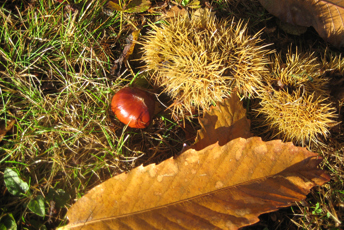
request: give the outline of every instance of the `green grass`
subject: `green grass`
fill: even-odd
[[[16,121],[13,129],[0,144],[0,171],[5,172],[5,168],[15,170],[21,183],[28,184],[29,189],[19,195],[10,194],[4,185],[0,190],[3,195],[0,199],[0,222],[15,220],[19,229],[55,228],[66,223],[64,216],[67,208],[90,189],[114,175],[127,171],[134,167],[138,158],[140,163],[146,163],[153,159],[157,163],[179,152],[183,142],[178,138],[180,127],[166,118],[164,128],[159,128],[159,124],[147,131],[139,131],[124,127],[109,111],[110,100],[115,91],[131,82],[135,76],[126,75],[115,79],[109,74],[113,61],[113,53],[119,54],[124,46],[128,32],[120,32],[120,25],[128,27],[127,23],[120,20],[120,14],[108,16],[103,13],[103,6],[107,1],[75,1],[72,11],[65,5],[52,0],[38,0],[31,4],[23,2],[17,5],[9,1],[0,6],[0,125],[12,120]],[[110,49],[119,44],[116,50]]]
[[[9,2],[0,7],[0,76],[0,109],[1,123],[16,119],[14,131],[12,138],[5,139],[0,148],[1,160],[1,172],[6,168],[15,169],[23,180],[30,184],[30,193],[17,197],[5,195],[1,200],[1,216],[7,213],[12,213],[20,228],[30,227],[32,220],[37,220],[39,225],[46,224],[46,219],[39,218],[24,205],[41,195],[45,197],[52,188],[61,189],[69,194],[71,198],[81,197],[87,190],[113,174],[129,169],[132,165],[119,169],[116,156],[122,153],[124,140],[116,136],[109,127],[107,117],[110,96],[122,81],[109,81],[108,72],[111,61],[108,41],[118,35],[119,16],[108,17],[101,12],[104,1],[90,1],[78,4],[78,9],[73,12],[63,5],[51,0],[40,0],[30,5],[26,4],[8,10],[7,6],[14,6]],[[53,209],[52,204],[45,200],[45,210]],[[64,216],[55,214],[56,222]]]

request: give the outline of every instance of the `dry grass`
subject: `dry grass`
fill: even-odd
[[[30,184],[30,192],[20,197],[15,197],[5,192],[5,188],[2,184],[1,215],[12,212],[20,228],[44,225],[52,227],[61,224],[66,209],[55,204],[47,199],[45,200],[46,218],[39,218],[26,208],[24,204],[40,195],[46,197],[50,190],[63,189],[71,199],[67,204],[72,204],[74,199],[80,197],[91,188],[112,176],[130,169],[135,166],[136,159],[146,154],[141,163],[151,158],[158,162],[180,151],[183,143],[180,125],[170,121],[165,114],[163,130],[158,120],[148,130],[139,131],[128,128],[114,119],[111,120],[108,110],[111,98],[115,91],[129,83],[129,76],[113,79],[109,72],[112,53],[109,42],[117,38],[120,21],[118,16],[109,17],[102,13],[102,6],[105,2],[95,0],[77,4],[72,10],[51,0],[42,0],[29,4],[16,5],[9,2],[0,8],[0,25],[1,56],[0,75],[0,116],[1,122],[16,120],[15,127],[10,135],[3,140],[0,147],[0,167],[2,172],[6,168],[12,168],[19,172],[21,178]],[[160,155],[167,152],[164,157]]]

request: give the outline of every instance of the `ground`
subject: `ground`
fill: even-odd
[[[159,163],[172,156],[179,156],[184,144],[192,144],[200,126],[196,115],[184,120],[171,114],[171,110],[165,109],[174,102],[165,94],[159,94],[163,90],[156,86],[143,74],[139,74],[143,63],[137,60],[140,55],[138,45],[129,59],[129,66],[124,62],[119,74],[113,73],[115,62],[120,57],[130,34],[141,27],[141,36],[145,35],[150,28],[148,24],[156,21],[173,6],[186,9],[191,13],[199,6],[211,9],[220,18],[234,17],[248,22],[248,32],[253,35],[260,31],[265,44],[271,44],[270,48],[286,55],[291,44],[304,51],[313,52],[320,59],[326,49],[339,54],[344,51],[324,42],[312,27],[300,35],[290,35],[281,29],[277,18],[268,13],[257,0],[202,1],[198,3],[189,1],[152,2],[150,9],[142,9],[115,11],[105,1],[89,0],[60,1],[54,0],[9,0],[0,2],[0,119],[1,131],[11,121],[15,121],[13,128],[9,129],[0,144],[0,201],[1,219],[12,215],[19,229],[51,229],[66,224],[65,216],[67,209],[90,189],[112,177],[142,164]],[[244,229],[341,229],[344,216],[344,174],[343,167],[344,147],[343,124],[332,127],[330,137],[322,140],[324,144],[310,149],[324,157],[321,167],[331,175],[331,182],[312,190],[305,201],[296,203],[293,207],[262,215],[258,224]],[[111,99],[115,92],[128,84],[145,88],[155,95],[159,95],[160,102],[151,125],[146,129],[139,130],[127,127],[116,118],[110,108]],[[29,189],[15,195],[11,194],[3,181],[6,167],[12,169]],[[343,102],[340,92],[343,76],[331,76],[331,99],[338,112],[338,122],[344,118],[341,109]],[[245,99],[248,116],[252,121],[252,131],[258,136],[262,133],[256,127],[252,108],[258,103],[257,99]]]

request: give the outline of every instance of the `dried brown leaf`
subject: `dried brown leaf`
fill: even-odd
[[[216,107],[212,106],[210,110],[205,114],[203,118],[199,118],[199,122],[202,127],[202,129],[198,131],[196,139],[196,143],[191,147],[196,150],[200,150],[219,141],[219,145],[223,145],[232,140],[239,137],[248,138],[253,136],[250,130],[250,120],[246,118],[246,109],[244,109],[242,103],[239,98],[236,92],[232,92],[231,97],[218,103]]]
[[[339,47],[344,45],[344,0],[302,0],[304,1],[296,0],[281,0],[277,1],[273,0],[259,0],[262,5],[272,14],[284,21],[295,25],[306,26],[313,26],[322,38],[335,46]]]
[[[117,73],[117,76],[119,76],[121,72],[122,64],[126,62],[131,54],[133,53],[136,43],[140,35],[140,29],[134,31],[127,37],[126,41],[127,43],[123,50],[123,51],[120,56],[116,61],[115,59],[114,65],[111,70],[111,74],[114,75]]]
[[[15,122],[15,120],[11,120],[13,121],[8,122],[6,128],[4,124],[3,128],[1,125],[0,128],[0,143],[4,137],[5,136],[7,132],[11,130]]]
[[[146,11],[150,8],[151,4],[152,3],[148,0],[131,0],[125,3],[123,1],[120,5],[119,1],[115,1],[109,1],[106,6],[108,8],[112,10],[123,11],[121,12],[130,13],[141,13]]]
[[[183,7],[181,7],[176,5],[172,7],[165,13],[163,13],[161,18],[167,19],[168,18],[172,18],[178,16],[184,16],[188,15],[188,11]]]
[[[321,160],[317,154],[308,151],[304,148],[294,146],[290,143],[283,143],[279,141],[264,142],[258,137],[253,137],[248,139],[238,138],[222,146],[216,143],[198,151],[191,149],[182,154],[176,159],[171,158],[158,165],[152,164],[145,167],[141,166],[128,173],[124,173],[110,179],[96,187],[76,202],[67,212],[70,224],[60,229],[117,229],[126,230],[133,229],[137,230],[144,229],[236,229],[259,221],[258,216],[263,213],[269,212],[282,207],[290,206],[292,202],[303,200],[313,186],[322,184],[329,180],[329,176],[316,167]]]

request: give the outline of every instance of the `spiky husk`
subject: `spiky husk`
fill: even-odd
[[[332,75],[344,75],[344,58],[340,55],[342,54],[334,54],[330,51],[327,49],[326,49],[323,56],[322,57],[322,70],[325,72],[329,72],[331,76]]]
[[[314,58],[314,53],[299,53],[297,47],[295,53],[292,52],[291,47],[287,52],[285,61],[282,60],[281,54],[275,54],[272,59],[271,74],[267,76],[266,81],[273,85],[277,88],[292,91],[298,88],[303,87],[306,93],[310,94],[314,93],[319,96],[322,95],[328,95],[329,92],[327,88],[329,81],[324,75],[324,72],[320,70],[321,64],[315,56]]]
[[[290,92],[283,90],[276,90],[271,87],[269,87],[264,95],[261,95],[260,109],[257,109],[258,113],[259,114],[263,115],[264,121],[262,125],[269,128],[267,129],[273,132],[272,136],[276,136],[283,139],[285,141],[291,141],[302,146],[321,143],[319,136],[321,135],[326,138],[329,133],[329,128],[339,123],[334,120],[338,117],[336,114],[336,110],[331,104],[327,102],[327,98],[317,97],[315,93],[308,95],[303,87]]]
[[[167,24],[161,24],[160,26],[152,25],[153,30],[148,33],[143,43],[143,55],[142,60],[146,61],[145,69],[152,71],[152,78],[156,85],[163,87],[165,92],[174,99],[178,101],[176,109],[172,103],[172,110],[179,115],[182,114],[184,109],[190,113],[196,108],[206,108],[213,102],[228,96],[234,87],[237,87],[240,92],[245,95],[254,94],[257,88],[262,85],[262,76],[268,72],[266,66],[269,62],[267,55],[272,51],[265,49],[266,45],[258,45],[262,41],[259,37],[259,33],[252,36],[247,35],[247,25],[241,21],[237,22],[233,19],[229,21],[217,21],[211,14],[206,12],[200,16],[195,16],[190,19],[187,17],[175,17]]]

